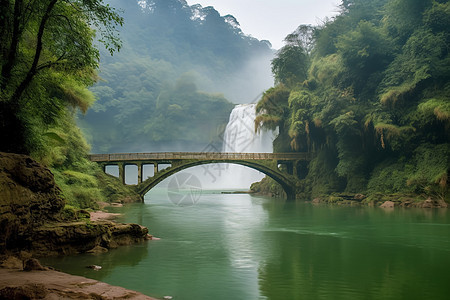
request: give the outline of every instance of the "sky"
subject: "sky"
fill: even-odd
[[[285,37],[296,29],[299,25],[306,24],[310,24],[314,25],[321,24],[326,17],[330,17],[337,14],[339,4],[341,0],[187,0],[189,5],[200,4],[204,7],[209,6],[213,6],[222,16],[230,14],[234,16],[240,24],[243,32],[260,40],[269,40],[275,49],[280,49],[283,45],[283,41]]]

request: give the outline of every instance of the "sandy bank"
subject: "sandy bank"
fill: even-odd
[[[121,299],[142,300],[146,299],[150,300],[155,299],[137,292],[120,287],[109,285],[105,283],[90,279],[50,270],[46,271],[25,271],[9,269],[0,269],[0,299],[95,299]]]
[[[96,211],[94,212],[90,212],[90,221],[109,220],[113,220],[122,214],[116,213],[112,213],[101,211]]]

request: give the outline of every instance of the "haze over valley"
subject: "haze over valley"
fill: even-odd
[[[110,4],[123,10],[124,24],[119,33],[124,46],[112,58],[106,50],[101,51],[100,82],[91,88],[98,100],[86,115],[80,117],[79,123],[85,131],[94,153],[119,152],[182,151],[201,151],[211,143],[220,150],[222,142],[220,136],[224,129],[234,104],[256,102],[264,90],[273,85],[270,63],[274,56],[274,51],[268,41],[260,41],[242,32],[236,19],[230,15],[222,16],[212,7],[190,6],[183,0],[159,0],[145,1],[109,0]]]

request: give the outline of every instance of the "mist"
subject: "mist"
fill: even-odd
[[[269,42],[257,40],[241,31],[238,21],[232,16],[222,16],[213,7],[189,6],[182,0],[163,1],[159,0],[150,1],[108,0],[111,5],[122,10],[125,24],[120,31],[123,46],[119,53],[111,57],[107,51],[101,52],[99,73],[102,79],[90,89],[97,96],[97,101],[85,116],[80,116],[79,123],[91,143],[93,153],[141,152],[179,152],[204,151],[207,147],[221,149],[222,143],[221,137],[235,104],[257,102],[264,91],[274,85],[270,65],[275,53]]]
[[[274,82],[274,78],[271,69],[271,62],[274,57],[274,53],[269,53],[249,58],[240,68],[235,71],[224,80],[218,81],[210,77],[203,77],[203,81],[199,82],[199,87],[204,90],[210,92],[218,92],[222,94],[230,101],[235,104],[254,103],[259,100],[263,92],[273,86]]]

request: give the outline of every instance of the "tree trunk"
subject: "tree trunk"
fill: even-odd
[[[12,21],[13,28],[12,29],[12,35],[10,43],[2,42],[6,45],[9,45],[9,49],[4,53],[8,56],[6,60],[2,67],[2,74],[1,87],[3,91],[7,86],[11,77],[12,68],[13,68],[15,64],[18,47],[22,31],[20,27],[20,22],[22,13],[23,5],[23,0],[16,0],[14,6],[14,11]],[[9,21],[5,15],[6,20],[2,20],[2,23],[5,22],[7,26]],[[3,4],[4,0],[0,0],[2,1],[1,9],[6,8],[4,2]],[[9,29],[9,26],[4,27]],[[7,38],[9,34],[5,36]],[[9,11],[9,4],[8,9]]]
[[[43,47],[43,42],[42,40],[45,29],[46,24],[55,5],[59,0],[52,0],[47,7],[46,11],[41,20],[37,37],[36,51],[34,57],[33,62],[30,68],[22,82],[19,85],[14,92],[11,98],[11,102],[19,102],[22,95],[31,82],[33,78],[36,74],[38,69],[38,65]]]
[[[0,100],[0,151],[5,152],[25,154],[29,154],[29,152],[26,148],[26,129],[23,121],[19,117],[18,105],[10,105],[12,104]]]

